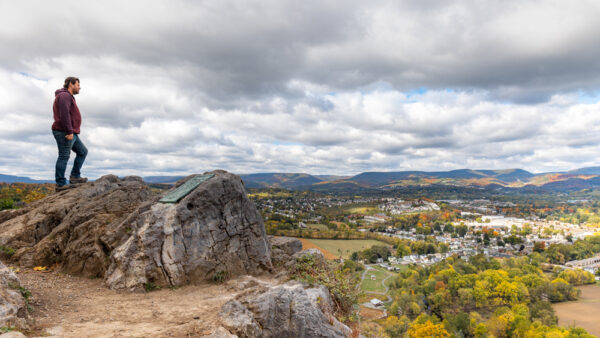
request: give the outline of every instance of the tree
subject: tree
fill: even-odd
[[[406,316],[402,316],[399,318],[393,315],[388,317],[385,321],[384,326],[385,332],[391,337],[400,337],[404,336],[410,324],[410,320]]]
[[[397,245],[396,254],[397,257],[401,257],[406,256],[411,254],[411,250],[409,246],[402,244]]]
[[[550,301],[555,302],[560,302],[568,300],[577,300],[580,291],[576,289],[566,281],[561,278],[555,278],[550,284],[548,296],[549,296]]]
[[[409,327],[408,332],[408,336],[412,338],[433,337],[450,337],[450,335],[447,331],[442,324],[435,324],[428,320],[422,324],[414,324]]]
[[[538,242],[534,242],[534,247],[533,251],[540,253],[544,252],[546,246],[544,241],[536,241]]]

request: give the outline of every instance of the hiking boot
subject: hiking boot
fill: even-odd
[[[89,178],[82,177],[76,178],[71,176],[69,179],[69,181],[71,184],[86,183],[88,179]]]
[[[71,189],[75,187],[74,185],[66,184],[64,185],[58,186],[58,185],[56,186],[55,191],[57,192],[66,190]]]

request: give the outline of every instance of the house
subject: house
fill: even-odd
[[[374,298],[370,300],[370,303],[374,306],[378,306],[376,307],[382,306],[384,305],[382,301],[376,298]]]

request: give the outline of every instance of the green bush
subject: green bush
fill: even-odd
[[[14,201],[10,198],[4,198],[0,199],[0,210],[3,210],[10,209],[14,208]]]
[[[14,249],[10,247],[0,245],[0,253],[5,254],[3,255],[11,256],[15,253],[15,249]]]
[[[321,265],[317,263],[312,255],[305,255],[297,260],[295,272],[292,277],[297,280],[310,284],[319,284],[327,287],[336,307],[337,316],[343,321],[347,319],[353,320],[357,315],[353,312],[353,305],[357,303],[360,295],[360,289],[358,286],[360,280],[357,274],[350,269],[345,269],[341,264],[331,263],[337,265]]]
[[[144,288],[146,292],[150,292],[155,291],[160,289],[160,286],[156,285],[152,282],[149,282],[144,284]]]
[[[229,275],[227,271],[221,270],[222,271],[217,271],[213,276],[212,278],[213,282],[218,283],[222,283],[228,279]]]

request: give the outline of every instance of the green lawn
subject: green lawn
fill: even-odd
[[[361,289],[365,292],[380,292],[382,293],[386,291],[382,283],[382,281],[390,274],[381,270],[368,270],[365,275],[365,277],[361,285]],[[374,280],[372,280],[371,277],[373,275],[377,278]]]
[[[360,251],[370,247],[374,245],[382,245],[387,246],[386,243],[375,240],[368,239],[366,240],[343,240],[321,239],[310,239],[309,241],[319,247],[324,249],[328,251],[334,255],[339,256],[341,251],[342,258],[348,259],[352,253],[356,251]]]
[[[398,273],[403,271],[408,270],[409,267],[407,265],[397,264],[390,264],[391,266],[400,269],[395,272]]]

